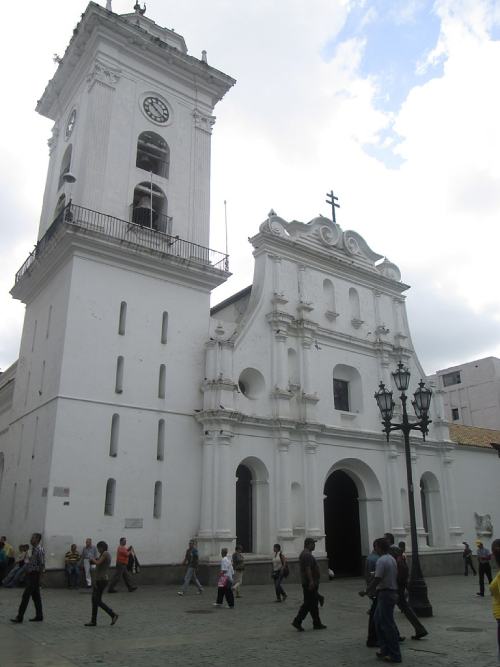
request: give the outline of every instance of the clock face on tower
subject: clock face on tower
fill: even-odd
[[[160,124],[164,124],[168,122],[170,115],[168,107],[165,101],[158,96],[146,96],[143,101],[143,109],[145,114],[154,122]]]
[[[67,124],[65,133],[66,139],[69,139],[73,131],[76,121],[76,109],[73,109],[69,117]]]

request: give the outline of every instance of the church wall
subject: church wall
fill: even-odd
[[[73,262],[67,329],[49,493],[49,521],[46,528],[46,539],[50,553],[56,554],[50,562],[51,567],[59,565],[58,556],[72,540],[79,542],[89,535],[112,541],[124,534],[139,545],[143,562],[173,562],[188,537],[196,533],[199,506],[200,468],[200,429],[191,416],[201,401],[199,383],[202,376],[203,346],[208,327],[208,294],[84,257],[76,257]],[[116,514],[103,517],[107,479],[116,479]],[[116,457],[110,456],[111,425],[114,414],[119,415],[119,433]],[[163,461],[157,461],[158,423],[161,418],[165,423],[165,449]],[[161,518],[152,518],[155,482],[162,482]],[[118,355],[124,360],[122,393],[115,391]],[[190,499],[179,516],[171,510],[185,494],[190,489]],[[123,336],[118,333],[121,302],[127,303]],[[165,398],[159,398],[160,364],[165,366]],[[131,529],[130,537],[125,528],[125,519],[141,519],[143,527]],[[168,313],[167,343],[161,343],[163,312]],[[64,495],[53,496],[54,488],[67,489]],[[183,469],[182,478],[176,473]]]
[[[481,539],[488,548],[492,539],[500,537],[500,510],[498,498],[500,467],[500,460],[496,452],[477,448],[468,448],[459,445],[454,452],[453,475],[453,483],[456,497],[459,522],[464,532],[459,541],[467,541],[473,546],[474,539]],[[491,537],[487,535],[478,536],[474,513],[481,515],[490,514],[493,527],[493,533]]]
[[[122,535],[136,548],[141,563],[146,564],[178,562],[188,539],[197,532],[200,501],[201,462],[200,451],[200,432],[192,417],[145,409],[114,407],[113,411],[120,415],[120,434],[116,457],[110,457],[110,409],[105,405],[92,404],[83,407],[75,402],[63,402],[54,444],[54,459],[51,476],[51,487],[66,487],[69,491],[68,497],[50,497],[46,537],[50,552],[56,554],[50,561],[51,568],[60,566],[65,545],[72,542],[83,543],[85,537],[90,536],[96,541],[102,539],[114,546]],[[165,452],[163,461],[157,461],[158,416],[165,419]],[[113,515],[105,515],[106,484],[110,478],[116,481]],[[153,516],[155,482],[162,483],[161,515],[157,518]]]

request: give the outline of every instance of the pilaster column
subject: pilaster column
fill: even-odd
[[[306,480],[305,489],[306,511],[306,534],[309,536],[315,536],[324,537],[323,522],[323,509],[322,505],[323,495],[323,489],[319,486],[318,461],[318,446],[316,442],[309,440],[305,445],[305,468]]]
[[[202,450],[202,465],[200,527],[198,535],[200,539],[212,539],[214,535],[214,527],[215,505],[214,486],[216,470],[216,441],[210,433],[204,436]]]
[[[404,525],[404,515],[401,500],[401,459],[397,447],[394,443],[390,443],[388,447],[386,456],[387,460],[387,488],[389,504],[389,511],[391,530],[390,532],[394,534],[396,542],[406,537],[406,531]]]
[[[280,331],[274,334],[276,356],[275,373],[275,386],[281,389],[288,389],[287,348],[288,335],[284,332]]]
[[[82,154],[83,169],[79,170],[77,185],[81,198],[77,203],[97,211],[102,210],[103,197],[107,187],[106,173],[109,141],[115,89],[121,77],[121,72],[110,67],[100,60],[96,59],[87,77],[89,99],[87,121],[85,129],[85,150]]]
[[[201,558],[218,559],[221,546],[227,546],[233,539],[233,532],[235,505],[234,497],[235,491],[234,479],[231,473],[231,446],[232,432],[206,431],[203,441],[203,449],[200,527],[198,534]]]
[[[448,522],[448,534],[451,546],[459,543],[464,531],[458,524],[456,501],[455,497],[452,466],[454,462],[453,453],[453,447],[446,447],[444,452],[443,461],[443,470],[444,492],[446,511]]]
[[[427,548],[427,538],[423,518],[420,485],[421,476],[419,471],[417,468],[418,457],[413,444],[410,444],[411,450],[412,473],[414,490],[415,517],[419,548]]]
[[[190,202],[188,228],[188,241],[208,248],[209,242],[210,173],[211,136],[213,126],[215,122],[215,117],[204,114],[196,108],[192,113],[193,121],[191,163],[191,177]]]
[[[289,451],[290,443],[288,437],[280,437],[277,441],[277,467],[278,481],[277,496],[278,522],[277,531],[279,538],[293,538],[291,511],[291,489]]]

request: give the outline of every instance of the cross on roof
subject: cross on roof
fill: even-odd
[[[332,220],[335,225],[336,223],[336,217],[335,208],[340,208],[340,205],[335,201],[338,201],[338,197],[334,195],[334,193],[332,189],[329,193],[326,193],[327,198],[325,201],[331,206],[332,210]]]

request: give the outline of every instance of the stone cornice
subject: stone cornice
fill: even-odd
[[[141,273],[166,279],[174,283],[210,291],[225,281],[231,274],[204,264],[136,246],[128,246],[118,239],[89,231],[80,229],[76,226],[63,226],[53,238],[51,247],[46,248],[40,258],[34,261],[32,265],[10,292],[13,297],[27,304],[44,287],[46,283],[63,264],[75,256],[87,258]]]
[[[194,76],[199,88],[203,89],[212,99],[214,106],[235,83],[234,79],[204,62],[186,54],[118,15],[107,11],[91,1],[74,31],[73,35],[53,77],[48,83],[36,107],[36,111],[42,115],[55,120],[59,111],[58,100],[60,93],[69,81],[94,33],[98,31],[112,41],[118,40],[122,49],[129,49],[143,58],[146,52],[150,63],[156,63],[159,68],[164,68],[167,61],[172,71],[192,84]]]
[[[260,232],[249,240],[254,247],[254,256],[256,257],[263,253],[270,255],[278,255],[282,258],[296,264],[303,264],[311,268],[328,273],[340,279],[348,280],[373,290],[374,288],[383,293],[404,300],[403,292],[409,289],[409,285],[387,277],[367,265],[356,264],[354,260],[333,249],[323,248],[318,245],[313,246],[302,243],[300,239],[289,238],[269,233]]]

